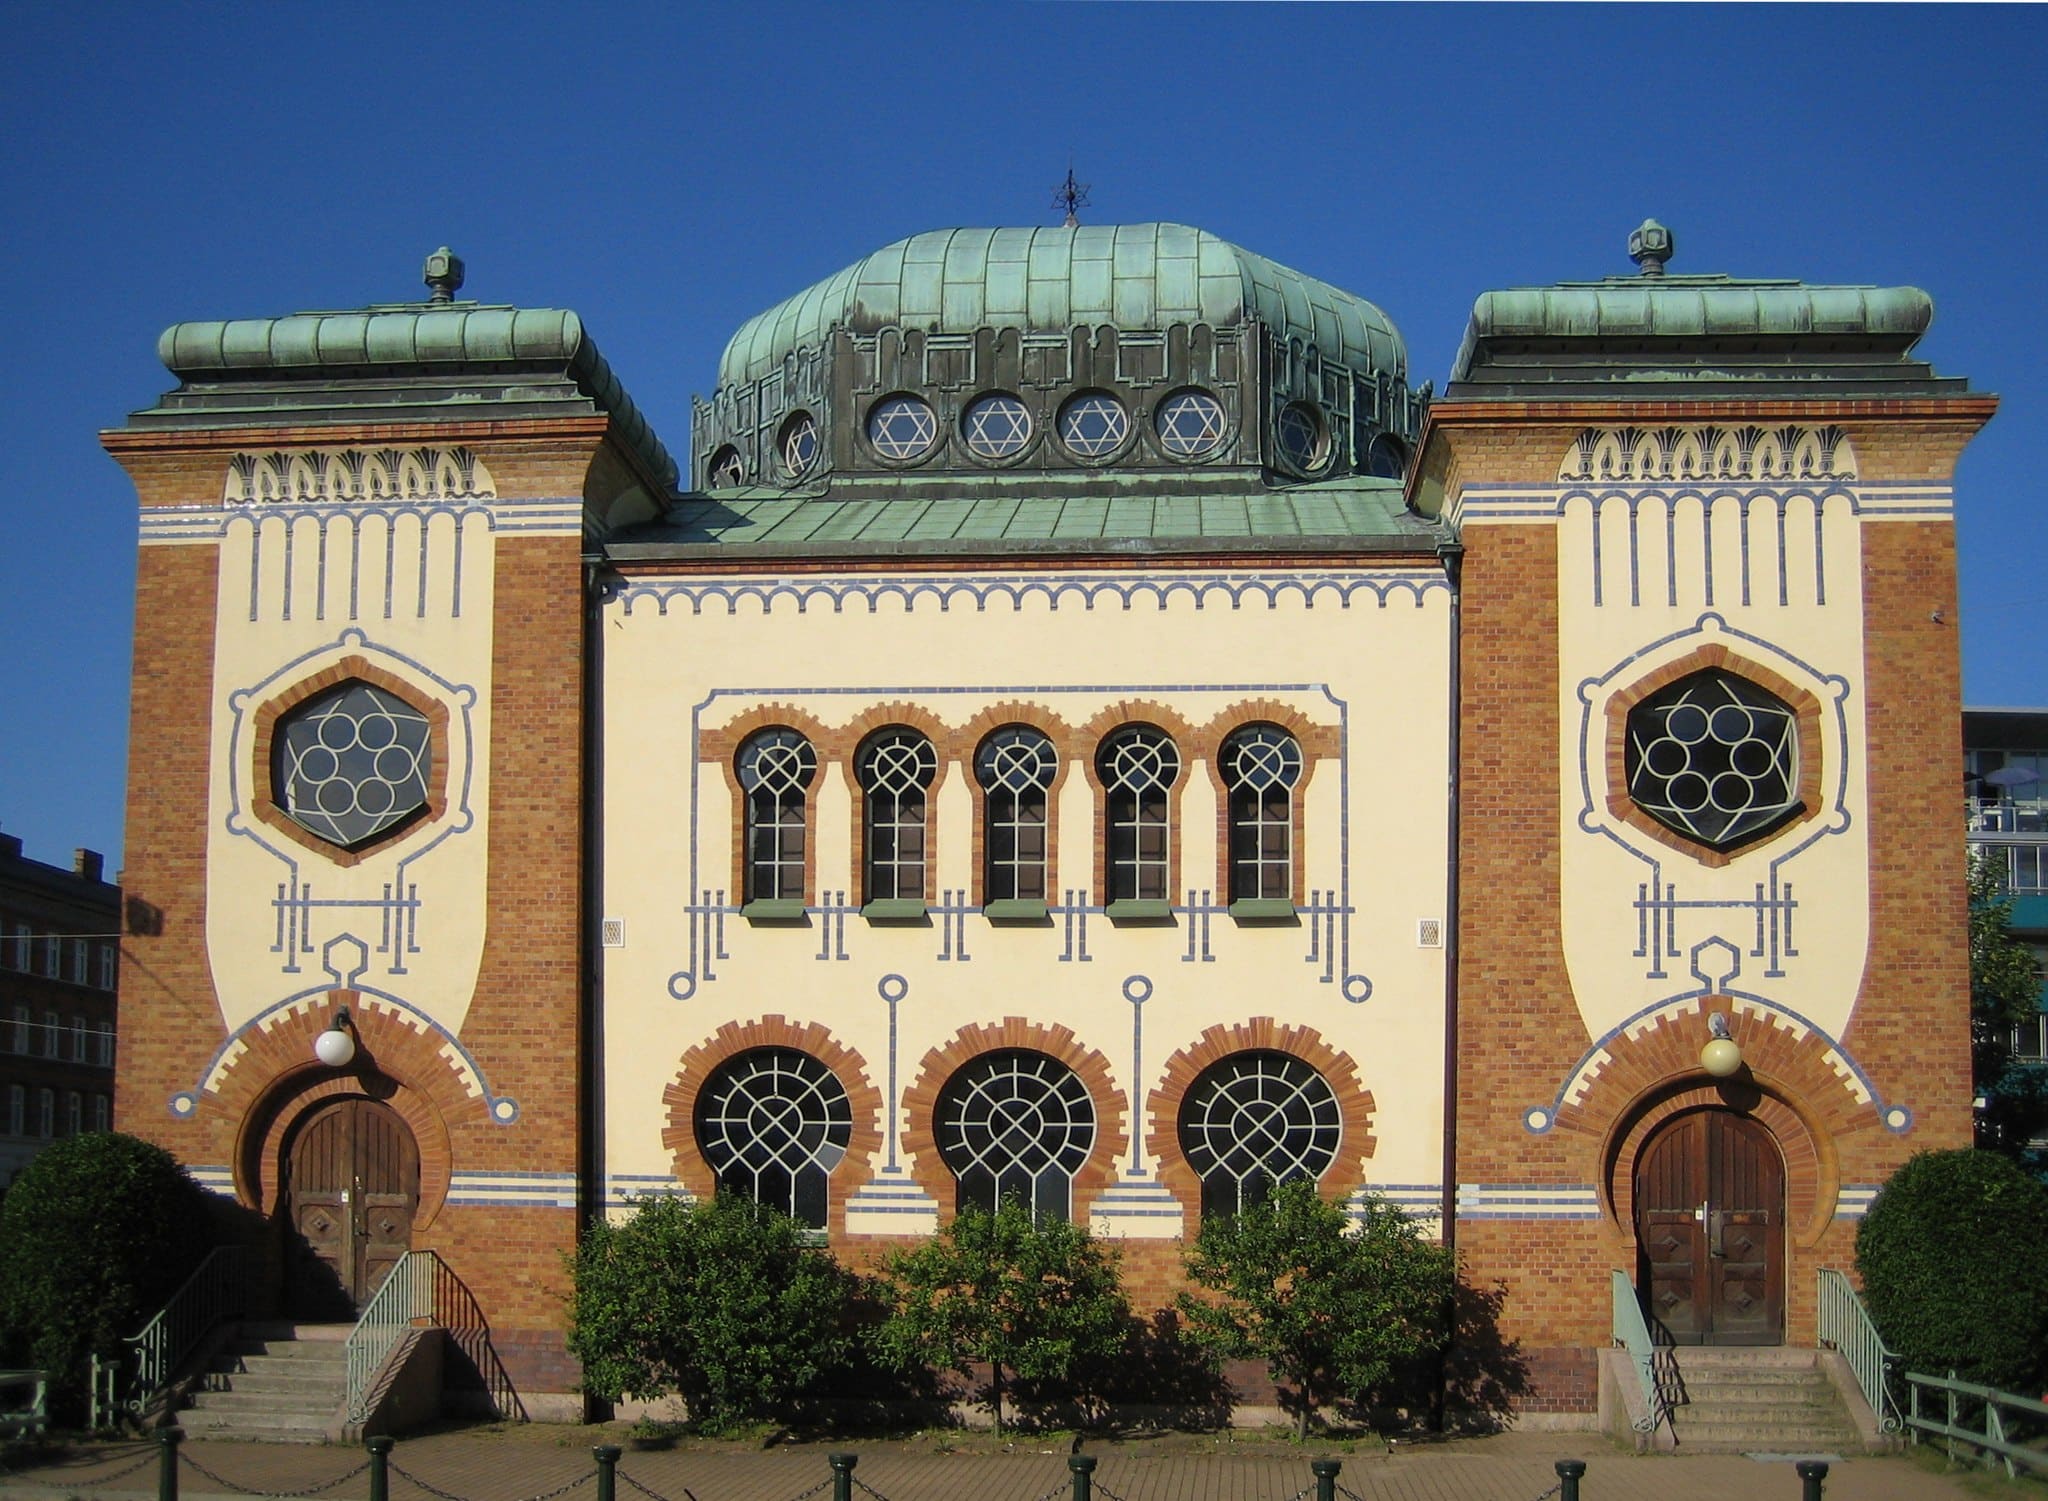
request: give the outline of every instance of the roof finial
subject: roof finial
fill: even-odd
[[[431,290],[431,301],[438,304],[452,302],[455,292],[461,288],[465,279],[465,263],[451,252],[449,247],[443,246],[428,256],[424,264],[423,280]]]
[[[1638,265],[1644,277],[1660,277],[1664,275],[1666,263],[1673,255],[1675,242],[1671,231],[1654,219],[1647,219],[1629,235],[1628,254]]]
[[[1077,183],[1071,162],[1063,184],[1056,189],[1052,207],[1065,209],[1064,227],[1075,227],[1079,225],[1077,209],[1088,204],[1089,185]]]

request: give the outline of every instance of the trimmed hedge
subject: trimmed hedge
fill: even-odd
[[[1905,1370],[1938,1376],[1954,1370],[1962,1380],[2037,1396],[2048,1379],[2048,1190],[2003,1155],[1970,1149],[1916,1154],[1883,1186],[1857,1233],[1857,1263],[1870,1313],[1888,1345],[1903,1358]]]
[[[212,1239],[209,1198],[167,1151],[137,1138],[119,1133],[88,1133],[54,1144],[32,1159],[0,1203],[0,1361],[48,1371],[52,1414],[61,1423],[77,1424],[85,1418],[91,1355],[114,1356],[195,1269]]]

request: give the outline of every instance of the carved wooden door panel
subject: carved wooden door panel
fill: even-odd
[[[294,1300],[303,1314],[358,1313],[409,1246],[413,1215],[418,1199],[418,1156],[410,1131],[390,1108],[369,1099],[351,1098],[321,1107],[300,1129],[290,1151],[289,1174],[291,1225],[304,1247]]]
[[[1654,1132],[1637,1159],[1634,1198],[1639,1261],[1638,1279],[1651,1319],[1677,1344],[1774,1344],[1782,1341],[1784,1325],[1784,1178],[1782,1160],[1766,1127],[1729,1111],[1709,1110],[1678,1116]]]

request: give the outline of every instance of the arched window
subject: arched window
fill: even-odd
[[[694,1125],[698,1147],[715,1174],[720,1189],[782,1210],[813,1229],[826,1228],[828,1175],[845,1156],[851,1138],[852,1116],[848,1093],[830,1069],[810,1055],[787,1047],[753,1049],[726,1061],[713,1072],[698,1096]]]
[[[865,839],[865,902],[922,902],[926,900],[927,832],[927,792],[936,773],[936,756],[929,738],[909,728],[895,727],[876,732],[863,743],[856,756],[856,775],[864,797]]]
[[[958,1182],[957,1208],[975,1206],[993,1212],[1003,1199],[1016,1198],[1036,1216],[1069,1217],[1073,1176],[1088,1158],[1095,1140],[1095,1112],[1084,1083],[1070,1068],[1048,1055],[1028,1050],[1002,1050],[980,1055],[955,1072],[941,1089],[935,1106],[934,1133],[940,1156]]]
[[[1228,804],[1230,866],[1228,886],[1231,901],[1292,901],[1294,893],[1293,792],[1304,767],[1300,747],[1289,733],[1272,724],[1253,724],[1237,730],[1225,740],[1218,760]]]
[[[1104,740],[1097,754],[1097,770],[1105,791],[1105,870],[1108,901],[1168,902],[1171,898],[1171,816],[1170,791],[1180,772],[1180,756],[1171,738],[1152,726],[1137,725],[1119,729]]]
[[[1333,1090],[1312,1066],[1288,1054],[1256,1049],[1227,1056],[1203,1071],[1184,1097],[1176,1128],[1183,1156],[1202,1182],[1202,1214],[1232,1214],[1263,1201],[1273,1184],[1299,1179],[1317,1180],[1334,1160],[1341,1138],[1341,1116]]]
[[[805,898],[806,795],[817,769],[816,751],[805,737],[791,728],[769,728],[752,736],[741,746],[737,760],[738,776],[745,799],[745,901],[802,902]]]
[[[1049,736],[1026,725],[1007,725],[984,738],[975,757],[975,772],[984,794],[984,902],[1047,901],[1049,853],[1049,790],[1057,772],[1057,757]]]

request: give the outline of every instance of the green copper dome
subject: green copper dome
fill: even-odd
[[[1406,379],[1405,345],[1387,317],[1375,305],[1194,228],[1168,223],[931,231],[893,243],[747,321],[728,342],[719,370],[720,387],[758,380],[794,350],[818,346],[838,327],[869,334],[894,325],[942,334],[968,334],[984,328],[1053,332],[1105,324],[1128,330],[1160,329],[1176,323],[1203,323],[1221,329],[1259,318],[1279,340],[1298,338],[1340,364]]]

